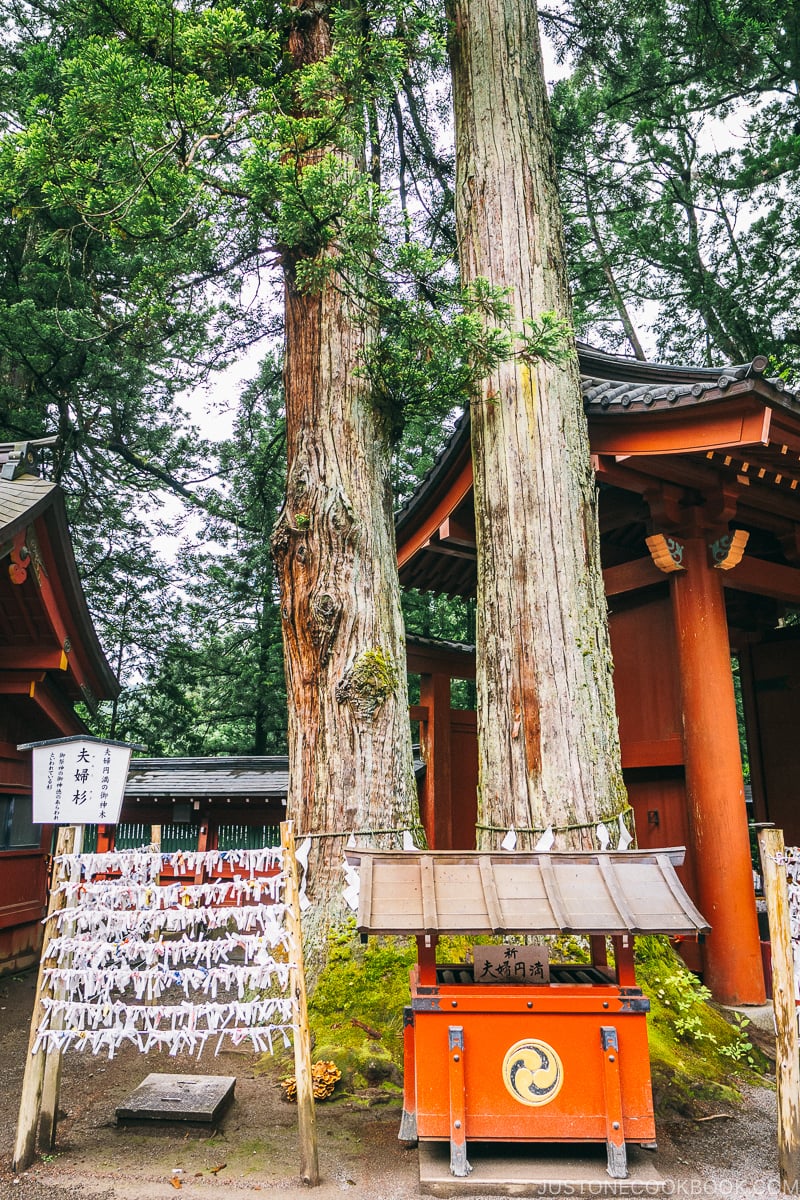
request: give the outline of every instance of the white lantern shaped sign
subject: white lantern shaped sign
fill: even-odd
[[[78,736],[27,744],[17,749],[33,749],[33,822],[39,824],[62,825],[116,824],[119,819],[132,749],[132,745],[86,736]]]

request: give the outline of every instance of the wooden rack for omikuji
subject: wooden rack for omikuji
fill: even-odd
[[[294,1043],[302,1180],[313,1186],[319,1182],[316,1127],[301,926],[297,859],[292,822],[281,824],[281,848],[163,853],[156,847],[91,854],[76,853],[81,830],[72,826],[59,829],[42,956],[37,983],[13,1158],[13,1170],[22,1171],[32,1162],[38,1142],[41,1151],[54,1148],[62,1058],[65,1049],[113,1054],[118,1047],[130,1042],[143,1054],[156,1047],[201,1054],[207,1043],[218,1049],[227,1041],[271,1052],[275,1039]],[[178,986],[184,994],[179,1004],[169,1002],[169,989]],[[244,999],[245,992],[262,992],[256,999]],[[205,936],[225,929],[225,936]]]

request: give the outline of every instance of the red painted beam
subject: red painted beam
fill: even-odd
[[[729,572],[722,572],[724,586],[729,589],[766,596],[789,603],[800,604],[800,569],[770,562],[745,555],[741,562]]]
[[[759,402],[743,401],[731,406],[727,401],[724,405],[684,410],[682,420],[675,420],[676,413],[654,414],[644,422],[639,414],[590,422],[590,441],[592,452],[599,455],[637,455],[688,454],[755,445],[767,445],[769,438],[771,411]]]
[[[606,596],[611,597],[666,582],[666,576],[655,565],[649,555],[631,561],[606,568],[603,572],[603,576]]]
[[[68,655],[62,650],[56,647],[51,648],[39,645],[26,647],[4,647],[2,653],[2,661],[3,669],[17,669],[27,671],[48,670],[67,671],[69,663]]]
[[[621,741],[622,768],[634,768],[682,765],[684,760],[684,749],[681,737],[677,735],[673,737],[656,740],[642,741]]]
[[[400,542],[398,546],[398,565],[401,569],[438,531],[440,527],[457,509],[471,491],[473,482],[472,462],[468,459],[445,494],[428,517],[421,525],[414,528],[408,540]]]

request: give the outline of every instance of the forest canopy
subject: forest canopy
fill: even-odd
[[[279,608],[270,543],[284,490],[285,432],[279,266],[291,259],[303,287],[319,286],[335,254],[338,273],[357,302],[373,310],[379,331],[362,369],[391,429],[395,499],[406,497],[430,464],[475,382],[504,352],[504,297],[460,285],[455,253],[454,158],[445,9],[429,0],[329,5],[334,46],[317,62],[292,63],[291,40],[301,4],[159,0],[12,0],[0,16],[0,438],[13,441],[58,433],[49,471],[65,488],[84,584],[109,659],[126,686],[121,701],[102,713],[102,732],[146,743],[152,753],[279,753],[287,743]],[[770,355],[776,373],[791,375],[800,363],[800,337],[794,291],[800,230],[800,38],[797,9],[787,3],[615,3],[603,8],[569,0],[540,16],[559,60],[551,98],[576,329],[588,341],[614,351],[701,365]],[[238,395],[226,395],[233,432],[221,443],[204,437],[191,396],[242,357],[259,364]],[[413,595],[403,598],[408,630],[469,639],[474,633],[471,607]],[[162,535],[181,536],[186,540],[175,558],[160,549]],[[486,337],[487,310],[498,332]]]

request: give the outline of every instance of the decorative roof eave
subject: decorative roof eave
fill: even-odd
[[[428,473],[424,476],[415,492],[397,511],[395,520],[398,549],[400,549],[406,526],[412,523],[415,528],[422,522],[430,525],[434,511],[439,509],[438,498],[443,488],[452,491],[450,510],[454,509],[463,497],[462,481],[468,492],[472,485],[472,474],[470,434],[470,414],[467,408],[456,423],[453,433]],[[434,517],[430,532],[434,531],[437,526]],[[420,528],[420,536],[426,536],[425,530]]]
[[[711,380],[693,381],[687,380],[682,383],[642,385],[582,375],[582,388],[585,410],[588,416],[619,417],[648,414],[650,421],[658,414],[679,420],[705,406],[731,403],[734,398],[751,397],[759,403],[783,409],[794,415],[800,415],[800,400],[795,393],[787,390],[779,380],[769,380],[756,376],[737,378],[724,374]],[[673,416],[675,412],[682,414],[678,419]]]
[[[641,409],[631,407],[615,412],[610,408],[599,414],[591,406],[587,410],[592,454],[633,455],[684,455],[733,448],[768,444],[773,410],[748,382],[735,385],[731,394],[723,396],[709,392],[689,406],[670,409],[652,409],[645,420]]]
[[[80,687],[82,695],[90,707],[95,699],[112,699],[119,695],[120,685],[105,657],[89,612],[74,555],[62,490],[59,486],[32,476],[24,476],[13,481],[0,480],[0,546],[6,545],[37,521],[43,520],[68,610],[61,615],[76,637],[69,655],[78,655],[91,681],[93,695]]]
[[[585,407],[590,425],[591,450],[595,454],[629,454],[632,450],[600,449],[600,441],[611,442],[623,421],[631,429],[641,430],[641,441],[646,440],[645,429],[664,429],[666,443],[676,428],[687,423],[697,433],[704,421],[708,427],[716,417],[724,421],[724,409],[730,410],[729,428],[721,440],[708,433],[694,445],[679,444],[672,448],[660,447],[648,452],[682,454],[760,443],[766,436],[762,414],[772,412],[774,421],[795,426],[800,438],[800,399],[779,380],[763,378],[768,359],[760,355],[752,363],[726,367],[702,368],[643,362],[629,357],[610,355],[579,342],[579,356]],[[396,515],[398,560],[402,569],[434,536],[444,515],[454,510],[471,472],[470,445],[470,415],[466,409],[437,461]],[[748,406],[750,415],[745,429],[736,430],[732,404]]]

